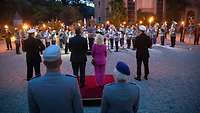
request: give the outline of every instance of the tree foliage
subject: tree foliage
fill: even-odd
[[[33,24],[36,24],[41,22],[42,21],[47,21],[53,19],[59,19],[63,20],[66,24],[69,24],[73,22],[71,21],[75,21],[82,18],[82,16],[80,12],[79,11],[80,8],[77,6],[73,6],[73,7],[69,5],[68,4],[67,0],[58,1],[54,0],[0,0],[0,15],[1,13],[0,20],[0,24],[12,24],[13,16],[15,15],[16,11],[20,14],[24,21],[29,21]],[[78,3],[79,0],[76,0],[73,2]]]
[[[167,20],[170,21],[174,20],[177,21],[181,20],[181,15],[183,15],[185,11],[185,8],[190,5],[189,0],[167,0],[166,11]]]
[[[111,0],[109,4],[111,8],[110,16],[110,20],[114,25],[118,25],[124,21],[127,21],[128,17],[127,16],[127,9],[125,8],[125,4],[123,0]]]

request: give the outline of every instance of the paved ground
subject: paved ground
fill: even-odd
[[[144,80],[140,82],[133,80],[136,70],[135,51],[129,50],[122,50],[119,52],[115,52],[109,53],[107,60],[108,60],[106,73],[112,73],[114,67],[117,61],[120,60],[126,62],[130,67],[132,74],[130,80],[138,84],[140,88],[141,94],[140,102],[139,113],[199,113],[200,109],[200,69],[200,46],[187,45],[183,44],[178,44],[176,48],[172,48],[168,45],[164,46],[157,45],[153,47],[150,51],[151,58],[150,59],[150,78],[148,81],[144,81]],[[25,54],[16,55],[14,50],[10,51],[5,51],[5,47],[2,41],[0,41],[0,113],[28,113],[27,102],[27,82],[25,81],[26,77],[26,71]],[[72,73],[72,69],[70,65],[69,59],[69,55],[62,55],[63,60],[62,71],[65,73]],[[99,106],[95,107],[85,107],[85,113],[96,113],[100,112],[100,107]],[[91,58],[90,55],[88,58],[86,74],[93,74],[93,66],[90,64]],[[42,65],[42,73],[45,73],[44,65]]]

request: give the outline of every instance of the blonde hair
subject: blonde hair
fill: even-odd
[[[96,44],[102,45],[103,43],[104,45],[104,38],[101,34],[97,34],[96,37]]]

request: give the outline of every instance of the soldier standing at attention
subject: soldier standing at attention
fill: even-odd
[[[149,60],[149,55],[150,57],[149,53],[148,48],[150,48],[152,44],[152,42],[150,38],[150,37],[145,34],[146,28],[144,25],[140,25],[139,28],[139,29],[141,32],[141,34],[140,35],[136,37],[136,51],[137,67],[137,77],[135,79],[139,81],[141,81],[141,66],[143,61],[145,74],[144,79],[147,80],[148,80],[149,68],[149,64],[148,66]]]
[[[11,36],[12,36],[11,32],[7,30],[6,31],[5,38],[6,40],[7,50],[11,49],[12,50]]]
[[[27,80],[28,82],[31,78],[32,80],[33,74],[33,68],[35,69],[35,73],[36,77],[40,76],[41,75],[40,70],[40,65],[41,59],[40,52],[44,50],[45,48],[44,44],[38,39],[34,38],[34,34],[36,31],[35,29],[31,29],[27,31],[29,35],[28,37],[29,38],[24,41],[24,50],[26,53],[27,70]]]

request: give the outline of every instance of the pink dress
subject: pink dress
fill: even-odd
[[[106,62],[107,52],[106,45],[103,44],[103,45],[94,44],[92,50],[92,55],[95,62],[94,69],[95,67],[95,72],[96,82],[98,86],[103,86],[104,84],[104,80],[105,70]]]

